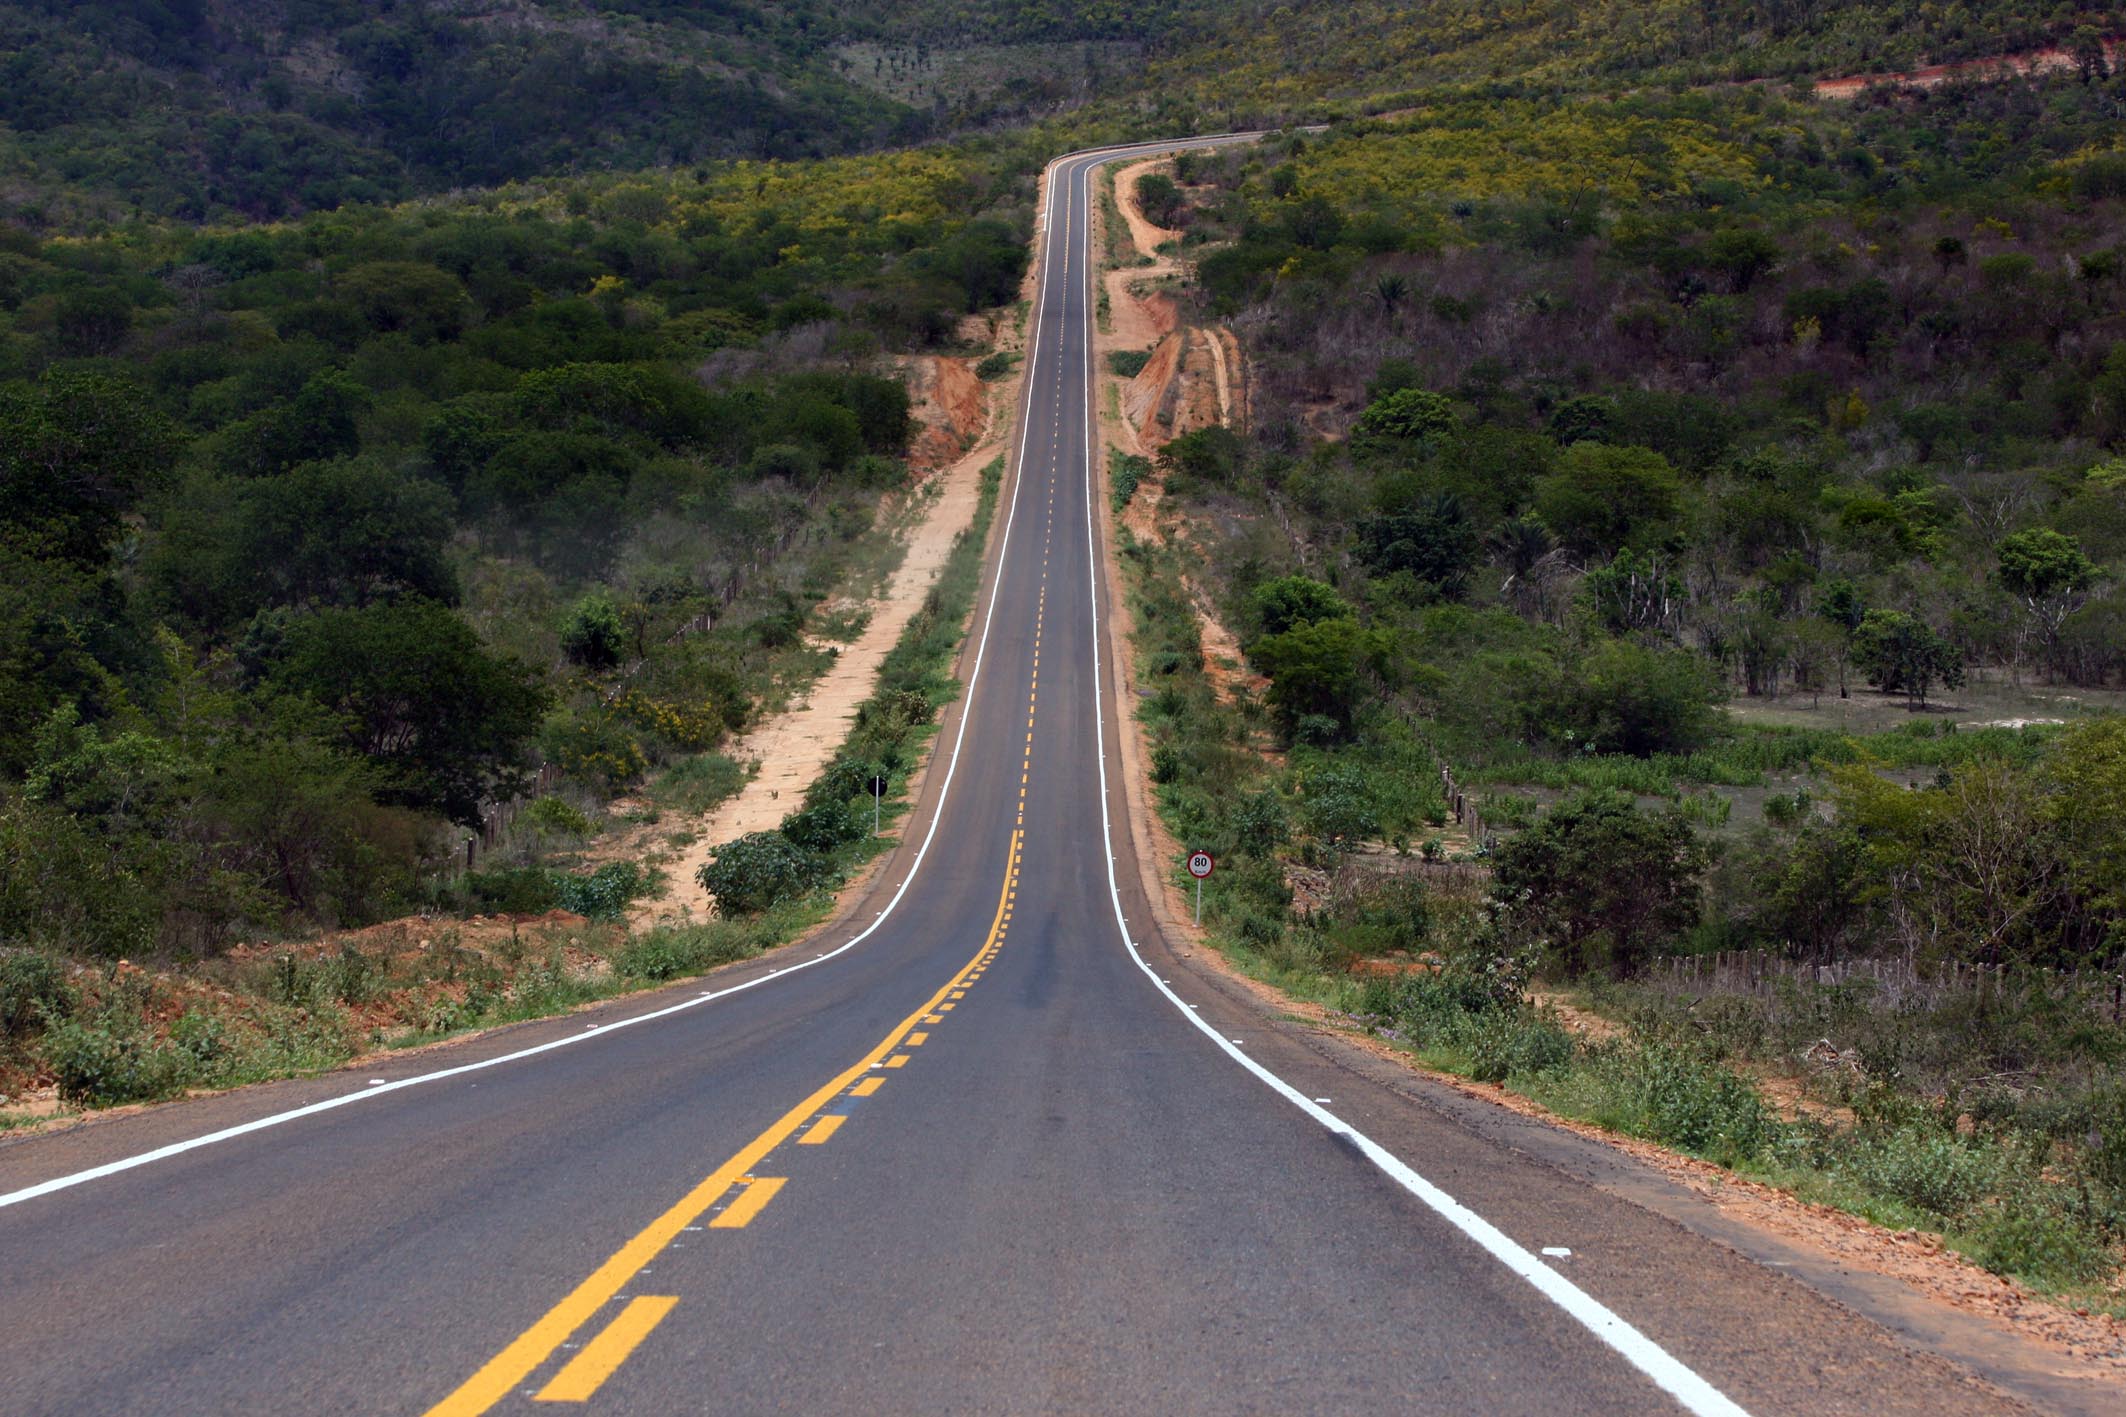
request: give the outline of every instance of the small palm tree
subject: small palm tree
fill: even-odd
[[[1381,306],[1386,317],[1392,322],[1399,308],[1408,299],[1409,287],[1407,280],[1402,275],[1390,273],[1381,275],[1375,282],[1372,293]]]

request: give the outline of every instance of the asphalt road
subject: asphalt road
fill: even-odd
[[[1122,803],[1089,438],[1088,175],[1110,152],[1053,167],[1019,459],[976,625],[978,664],[900,850],[851,920],[804,947],[655,995],[342,1074],[253,1089],[0,1146],[0,1413],[472,1413],[553,1409],[599,1412],[1723,1412],[2001,1412],[2004,1399],[1846,1307],[1387,1077],[1367,1075],[1214,982],[1152,930]]]

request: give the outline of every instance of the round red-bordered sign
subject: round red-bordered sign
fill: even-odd
[[[1214,869],[1214,861],[1210,853],[1199,851],[1189,855],[1187,867],[1191,875],[1199,880],[1209,877]]]

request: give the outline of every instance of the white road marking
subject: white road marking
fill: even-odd
[[[1116,873],[1104,749],[1106,717],[1102,711],[1100,575],[1092,458],[1094,391],[1095,387],[1090,329],[1083,341],[1086,434],[1083,470],[1088,541],[1089,599],[1096,642],[1092,657],[1092,700],[1103,749],[1099,759],[1099,799],[1104,843],[1109,852],[1108,883],[1118,931],[1134,962],[1159,993],[1230,1058],[1331,1133],[1359,1150],[1380,1170],[1551,1301],[1697,1417],[1747,1417],[1746,1411],[1644,1334],[1384,1148],[1306,1096],[1231,1043],[1161,981],[1130,940],[1122,910]],[[1081,161],[1071,176],[1089,204],[1089,173],[1112,157]]]

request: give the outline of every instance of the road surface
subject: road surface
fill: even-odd
[[[901,848],[851,919],[805,946],[654,995],[349,1072],[225,1095],[0,1146],[0,1407],[6,1414],[686,1412],[1926,1412],[2002,1411],[1998,1396],[1802,1284],[1619,1194],[1626,1190],[1384,1072],[1368,1075],[1205,975],[1152,930],[1122,809],[1099,509],[1090,454],[1090,175],[1127,149],[1060,160],[1050,172],[1021,438],[965,669],[972,674]]]

